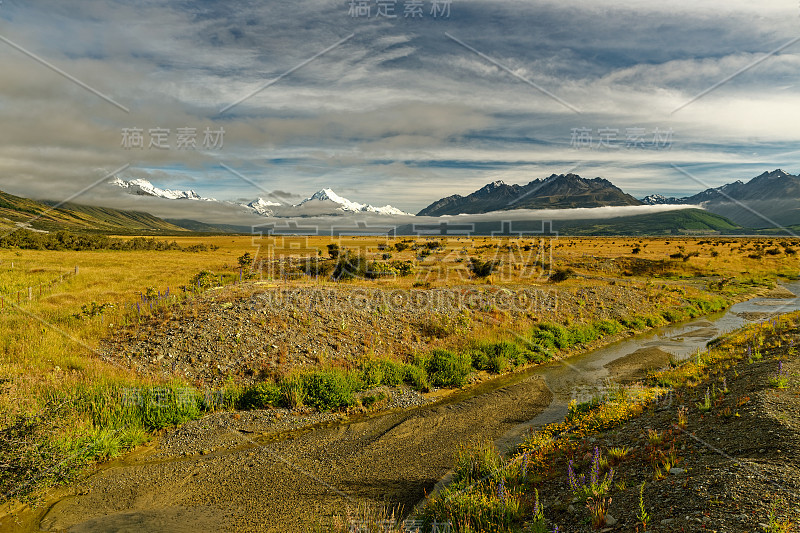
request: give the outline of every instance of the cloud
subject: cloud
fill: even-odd
[[[168,4],[152,1],[83,0],[79,2],[5,0],[0,9],[4,36],[129,108],[128,114],[8,45],[1,43],[0,118],[6,126],[0,133],[0,190],[52,200],[71,195],[126,163],[128,176],[147,176],[162,187],[198,189],[204,195],[230,199],[263,197],[263,191],[280,190],[297,199],[326,186],[374,205],[389,203],[412,212],[445,195],[470,192],[498,177],[519,184],[578,166],[578,172],[604,176],[633,194],[697,192],[699,185],[676,173],[670,164],[685,166],[715,185],[777,167],[800,168],[795,124],[800,104],[800,43],[760,63],[673,115],[674,108],[797,36],[798,7],[787,2],[708,1],[677,0],[667,5],[626,2],[580,3],[459,0],[453,2],[451,18],[414,20],[359,19],[348,16],[347,2],[319,0],[222,4],[206,0]],[[176,129],[184,127],[225,129],[225,147],[220,150],[125,150],[120,146],[123,127]],[[671,150],[582,150],[571,146],[572,128],[625,130],[636,127],[674,131]],[[447,37],[446,32],[581,110],[580,115]],[[223,114],[221,108],[276,79],[273,84]],[[284,74],[351,34],[353,38],[281,78]],[[241,173],[246,181],[223,169],[222,163]]]

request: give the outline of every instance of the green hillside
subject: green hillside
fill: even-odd
[[[40,202],[16,196],[0,191],[0,229],[7,230],[24,226],[36,230],[52,231],[65,230],[84,232],[114,233],[121,234],[173,234],[188,233],[185,229],[169,223],[148,213],[87,206],[69,203],[57,207]]]
[[[555,221],[554,225],[560,233],[570,235],[646,235],[663,234],[726,233],[732,234],[745,232],[744,228],[724,217],[699,209],[682,209],[660,213],[620,217],[602,220]]]

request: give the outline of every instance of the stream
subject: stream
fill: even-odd
[[[502,450],[511,448],[532,428],[563,420],[571,400],[583,401],[602,391],[614,379],[626,376],[632,380],[649,368],[665,366],[669,359],[684,359],[703,349],[710,340],[754,322],[766,320],[778,314],[800,310],[800,297],[778,299],[758,297],[736,304],[725,311],[683,323],[661,327],[588,352],[492,379],[472,388],[456,392],[435,403],[403,411],[395,411],[323,425],[278,438],[210,427],[233,442],[207,454],[177,453],[155,456],[156,447],[107,464],[75,487],[54,491],[48,504],[21,512],[15,523],[10,516],[0,516],[0,531],[136,532],[217,530],[258,531],[305,531],[356,503],[386,503],[410,510],[446,478],[452,467],[454,452],[465,443],[484,437],[493,440]],[[800,294],[800,281],[783,284],[794,295]],[[186,450],[193,445],[187,437]]]

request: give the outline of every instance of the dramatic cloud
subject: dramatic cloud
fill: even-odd
[[[142,200],[116,198],[92,185],[123,165],[122,178],[146,177],[162,188],[194,189],[204,195],[227,200],[254,199],[274,190],[296,200],[327,186],[361,203],[392,205],[412,213],[444,195],[469,193],[495,178],[517,183],[572,170],[587,177],[603,176],[636,196],[652,193],[687,194],[780,167],[795,174],[800,168],[798,119],[800,115],[800,46],[800,7],[790,2],[707,1],[678,0],[663,6],[654,3],[452,0],[448,17],[431,15],[434,0],[425,0],[422,17],[405,16],[406,1],[397,0],[395,20],[376,16],[377,4],[369,1],[371,18],[351,16],[349,0],[306,0],[302,2],[180,2],[81,0],[76,2],[5,0],[0,7],[0,61],[3,65],[0,92],[0,189],[16,194],[58,200],[88,188],[77,200],[114,202],[119,207],[142,208]],[[123,147],[124,128],[142,129],[145,147]],[[150,147],[149,129],[169,129],[167,149]],[[225,132],[223,146],[203,146],[205,130]],[[177,147],[181,127],[196,131],[196,146]],[[695,180],[675,170],[672,164],[688,170]]]

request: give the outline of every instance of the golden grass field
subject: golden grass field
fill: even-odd
[[[114,335],[115,327],[137,320],[133,307],[147,291],[167,292],[179,299],[185,296],[181,288],[203,269],[224,277],[228,285],[239,278],[239,258],[248,252],[258,260],[274,257],[327,257],[331,238],[226,236],[174,237],[179,245],[206,244],[214,251],[72,251],[0,250],[0,388],[0,429],[26,415],[35,414],[55,398],[72,398],[80,390],[99,391],[154,384],[154,378],[138,375],[129,368],[101,360],[96,351],[102,338]],[[574,276],[558,286],[573,290],[624,283],[645,286],[657,297],[661,288],[679,286],[695,291],[711,290],[729,297],[772,284],[778,277],[797,278],[800,265],[795,250],[800,247],[800,239],[778,238],[734,238],[710,237],[502,239],[494,238],[411,238],[352,237],[335,240],[342,252],[349,250],[380,262],[411,261],[415,267],[415,275],[337,282],[318,277],[292,276],[271,281],[285,286],[359,286],[409,289],[472,285],[551,287],[548,275],[558,269],[572,269]],[[101,430],[94,421],[73,412],[61,428],[65,439]],[[501,261],[493,275],[483,278],[472,277],[467,266],[470,258]],[[270,280],[270,269],[253,271],[250,278]],[[443,247],[431,246],[429,256],[419,255],[427,242],[441,242]],[[420,248],[397,251],[394,245],[400,242]],[[90,306],[113,305],[93,315]],[[484,327],[476,332],[491,338],[496,334]],[[582,313],[575,320],[592,319]]]
[[[173,239],[183,246],[200,243],[219,246],[214,252],[148,251],[58,251],[0,250],[0,294],[9,295],[23,289],[21,303],[7,296],[0,317],[0,372],[4,386],[3,413],[35,408],[37,399],[46,389],[69,387],[81,381],[136,380],[130,372],[98,361],[90,350],[122,317],[126,304],[130,305],[149,287],[175,290],[202,269],[236,276],[239,268],[236,259],[246,252],[261,258],[265,252],[300,256],[327,255],[326,246],[333,241],[328,238],[286,238],[286,242],[243,236],[219,237],[180,237]],[[480,237],[449,239],[445,249],[436,251],[419,263],[419,270],[430,272],[425,278],[435,286],[466,283],[486,284],[486,280],[471,280],[460,257],[498,258],[504,263],[489,281],[495,284],[548,285],[541,270],[524,269],[524,263],[552,263],[552,267],[571,267],[587,277],[569,283],[596,285],[616,276],[605,271],[603,259],[636,259],[668,262],[677,279],[716,276],[731,278],[770,278],[797,275],[800,265],[796,255],[784,252],[800,245],[800,240],[773,238],[562,238],[539,242],[528,238],[518,241],[535,245],[529,252],[511,252],[501,249],[512,241]],[[391,246],[396,240],[376,237],[355,237],[338,240],[339,245],[379,257],[381,244]],[[104,313],[102,321],[74,319],[73,315],[92,302],[113,304],[117,309]],[[408,287],[418,276],[403,278],[351,282],[369,285]],[[74,272],[77,265],[79,274],[45,289],[41,298],[37,286]],[[392,252],[392,260],[415,260],[415,251]],[[674,253],[697,254],[686,261],[668,258]],[[315,283],[336,283],[295,279],[285,282],[293,284]],[[34,301],[27,301],[26,287],[34,286]],[[773,256],[764,251],[773,249],[781,251]],[[437,240],[418,238],[411,241]],[[499,243],[501,250],[490,247]],[[449,270],[444,277],[443,265]]]

